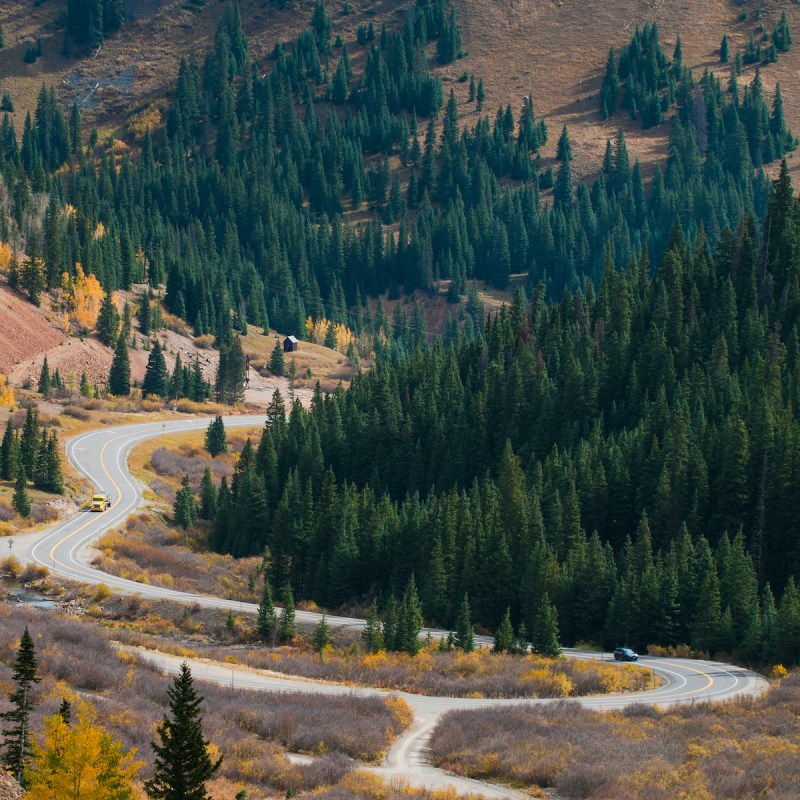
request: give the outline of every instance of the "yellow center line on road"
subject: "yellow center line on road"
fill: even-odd
[[[714,684],[715,680],[712,676],[703,670],[688,666],[684,664],[677,664],[667,661],[659,661],[658,663],[693,672],[694,672],[708,679],[708,683],[706,685],[696,689],[684,692],[681,692],[681,696],[695,694],[704,691],[709,688]]]
[[[62,539],[56,542],[51,549],[49,554],[52,563],[68,568],[68,565],[56,559],[55,553],[56,549],[90,525],[94,523],[95,519],[91,518],[77,529],[68,534]],[[117,501],[121,500],[121,493],[119,487],[110,474],[107,469],[104,462],[104,454],[108,445],[125,437],[119,436],[106,442],[101,449],[100,454],[100,464],[103,471],[113,486],[117,493]]]

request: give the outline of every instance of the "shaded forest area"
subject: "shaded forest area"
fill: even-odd
[[[296,595],[334,608],[356,597],[399,595],[412,573],[416,577],[425,618],[450,627],[464,592],[468,592],[476,621],[494,629],[510,605],[514,622],[531,630],[544,595],[555,599],[563,641],[629,642],[635,645],[689,643],[701,650],[739,651],[746,659],[796,661],[800,650],[800,599],[794,582],[800,556],[796,514],[800,366],[798,261],[795,255],[800,209],[784,167],[771,195],[761,246],[753,217],[744,218],[735,233],[726,229],[712,251],[702,231],[690,245],[676,223],[659,269],[652,275],[646,251],[621,271],[609,257],[601,283],[549,302],[541,285],[529,303],[519,291],[513,305],[488,320],[485,332],[387,363],[330,396],[316,395],[309,413],[296,404],[287,419],[278,399],[257,448],[244,448],[230,486],[222,485],[211,547],[240,556],[271,549],[273,583],[290,582]]]

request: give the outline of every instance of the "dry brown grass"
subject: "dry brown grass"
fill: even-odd
[[[355,374],[355,368],[343,354],[319,344],[300,340],[298,346],[298,351],[293,354],[285,354],[286,368],[284,374],[288,374],[290,358],[294,357],[297,371],[295,389],[301,393],[312,392],[318,380],[323,391],[332,392],[340,381],[346,386]],[[280,334],[271,329],[269,336],[264,336],[261,330],[250,325],[248,335],[241,340],[244,351],[250,357],[251,369],[269,377],[268,365],[276,336],[282,341],[286,334]],[[284,381],[280,388],[284,398],[288,398],[287,386]],[[361,368],[367,368],[370,364],[363,360]]]
[[[230,556],[202,551],[203,528],[193,531],[191,539],[183,532],[170,527],[162,517],[146,512],[129,517],[124,531],[111,531],[98,542],[95,566],[114,575],[149,584],[195,593],[209,594],[252,603],[258,600],[255,590],[255,571],[261,560],[257,558],[234,559]],[[167,495],[171,485],[159,486],[161,497]]]
[[[474,712],[453,712],[443,718],[432,737],[431,746],[436,764],[478,778],[502,779],[524,786],[554,787],[559,797],[567,799],[624,797],[630,800],[670,800],[675,797],[696,800],[743,800],[755,797],[786,800],[800,795],[800,718],[796,712],[800,703],[800,673],[792,673],[759,700],[742,700],[715,705],[697,704],[666,711],[640,705],[621,712],[594,713],[567,702],[553,706],[503,708]]]

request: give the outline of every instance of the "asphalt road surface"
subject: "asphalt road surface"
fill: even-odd
[[[75,437],[67,444],[67,456],[74,466],[113,501],[111,508],[103,513],[82,512],[45,533],[11,538],[10,551],[23,561],[41,564],[60,576],[91,584],[105,584],[117,592],[138,594],[147,599],[169,599],[177,602],[254,613],[256,605],[142,584],[108,574],[90,566],[91,544],[112,527],[119,526],[143,501],[142,488],[128,471],[127,460],[131,449],[142,441],[162,435],[207,428],[209,418],[139,424],[96,430]],[[663,679],[660,688],[634,694],[588,697],[575,700],[585,707],[600,710],[645,703],[663,706],[702,701],[716,701],[761,693],[767,686],[762,677],[747,670],[715,662],[681,659],[641,658],[639,663],[652,668]],[[415,710],[415,723],[394,745],[382,766],[373,770],[387,779],[404,779],[413,784],[435,789],[451,786],[461,793],[479,793],[491,798],[517,798],[528,796],[511,789],[449,775],[429,765],[425,756],[428,738],[441,715],[451,710],[524,703],[543,704],[548,700],[499,700],[435,697],[400,694]],[[358,688],[277,677],[218,664],[188,660],[198,679],[264,691],[299,691],[321,693],[394,694],[375,689]],[[169,655],[148,652],[141,655],[170,673],[176,672],[181,660]],[[226,428],[260,426],[266,421],[265,416],[226,416]],[[327,615],[331,627],[363,627],[365,620]],[[611,656],[567,649],[565,655],[580,658],[607,658]],[[316,623],[321,615],[297,610],[296,621]],[[435,638],[447,632],[430,631]],[[478,636],[479,645],[491,642]]]

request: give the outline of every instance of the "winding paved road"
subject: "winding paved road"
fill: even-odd
[[[84,512],[44,533],[12,538],[10,551],[23,561],[38,563],[67,578],[91,584],[104,583],[117,592],[138,594],[145,598],[164,599],[210,607],[255,612],[256,605],[146,585],[107,574],[90,566],[90,545],[107,530],[119,524],[143,502],[142,488],[128,471],[127,460],[132,448],[140,442],[162,435],[206,428],[209,418],[138,424],[92,431],[73,438],[66,447],[69,461],[99,489],[111,496],[114,505],[102,515]],[[575,700],[585,707],[595,709],[613,709],[640,703],[672,705],[688,702],[728,699],[739,696],[760,694],[767,686],[763,678],[753,672],[715,662],[680,659],[644,658],[639,662],[652,668],[664,681],[659,688],[635,694],[589,697]],[[425,757],[426,743],[438,719],[449,710],[524,703],[544,704],[547,700],[500,700],[430,697],[400,694],[414,708],[415,720],[409,731],[396,742],[382,766],[374,770],[388,779],[401,778],[428,788],[454,787],[460,792],[480,793],[491,798],[526,797],[513,789],[451,776],[429,765]],[[258,690],[397,695],[379,690],[295,680],[198,660],[190,663],[198,679]],[[169,672],[176,672],[182,659],[150,652],[141,655]],[[262,416],[226,416],[226,428],[261,426],[266,418]],[[365,620],[333,616],[326,617],[331,626],[363,627]],[[316,623],[320,615],[298,610],[297,621]],[[603,655],[569,650],[565,654],[580,658],[599,658]],[[431,630],[433,637],[445,633]]]

